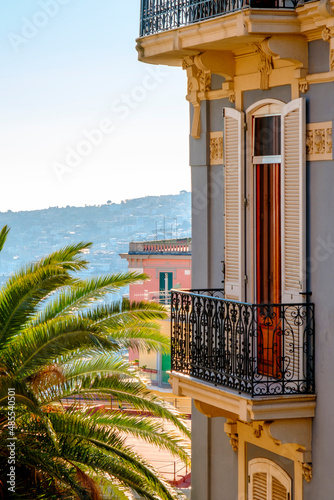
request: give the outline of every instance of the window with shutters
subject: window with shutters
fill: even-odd
[[[273,98],[256,103],[246,110],[247,128],[245,135],[245,114],[230,108],[224,108],[225,222],[225,299],[252,302],[258,304],[292,304],[284,309],[286,331],[282,334],[279,308],[266,309],[261,323],[261,310],[257,319],[257,371],[270,377],[280,378],[287,369],[290,380],[300,379],[303,375],[301,358],[303,346],[302,332],[293,320],[293,304],[299,304],[305,300],[300,292],[306,290],[305,267],[306,251],[305,164],[305,100],[300,98],[286,104]],[[246,136],[246,149],[244,142]]]
[[[303,264],[305,260],[305,159],[305,100],[300,98],[286,104],[276,100],[260,101],[246,111],[248,128],[246,150],[244,146],[245,114],[230,108],[224,108],[224,146],[225,184],[225,247],[226,269],[226,298],[238,300],[250,300],[245,294],[245,274],[251,274],[252,269],[245,269],[245,243],[248,242],[247,251],[252,251],[255,235],[249,239],[249,232],[255,233],[256,225],[256,217],[255,212],[252,227],[245,227],[245,198],[249,195],[254,200],[247,200],[247,204],[258,211],[258,226],[262,220],[263,226],[259,236],[266,234],[266,240],[263,244],[261,261],[256,262],[256,257],[250,267],[261,267],[262,283],[257,284],[255,277],[250,284],[254,290],[254,302],[269,301],[279,298],[283,303],[296,303],[301,301],[300,291],[305,290],[305,274]],[[279,240],[279,245],[274,254],[264,258],[264,248],[271,246],[271,242]],[[262,186],[256,207],[256,183]],[[259,205],[264,198],[270,201],[265,204]],[[245,159],[248,167],[245,177]],[[275,268],[280,274],[274,276]],[[272,291],[276,288],[279,296]],[[280,235],[276,234],[279,227]]]
[[[270,460],[262,458],[257,458],[250,461],[248,465],[249,486],[248,491],[248,500],[291,500],[291,494],[292,482],[290,476],[280,467],[274,462]]]

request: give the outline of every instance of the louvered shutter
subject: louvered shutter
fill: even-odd
[[[252,489],[252,500],[268,500],[267,495],[267,475],[268,474],[260,472],[262,473],[257,473],[253,474]]]
[[[244,186],[244,113],[238,111],[230,108],[224,108],[223,112],[224,120],[224,154],[225,176],[225,298],[233,300],[244,300],[244,288],[243,284],[244,270],[244,219],[243,208]]]
[[[282,303],[298,303],[303,301],[300,291],[305,290],[306,228],[306,209],[305,205],[306,187],[306,176],[305,131],[306,127],[305,108],[305,99],[299,98],[285,105],[282,110],[282,232]]]
[[[288,492],[286,488],[279,480],[274,477],[272,477],[272,500],[287,500],[288,498]]]
[[[291,495],[291,479],[287,473],[273,461],[262,458],[257,458],[250,461],[248,465],[249,480],[248,499],[251,500],[288,500]]]

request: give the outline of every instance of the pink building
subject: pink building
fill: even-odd
[[[121,258],[127,259],[128,263],[129,271],[147,274],[151,278],[144,282],[140,282],[129,287],[129,295],[130,301],[153,301],[162,303],[168,305],[170,304],[170,289],[175,288],[184,289],[191,288],[191,239],[189,238],[158,241],[134,242],[129,243],[129,252],[126,254],[120,254]],[[167,384],[168,377],[166,373],[170,368],[170,355],[158,355],[153,359],[143,355],[136,350],[129,351],[129,361],[133,361],[139,359],[140,366],[145,365],[157,372],[159,386]],[[169,336],[170,328],[169,320],[166,322],[162,322],[162,332]]]
[[[170,301],[170,289],[175,288],[191,288],[191,238],[160,241],[134,242],[129,243],[129,252],[120,256],[128,261],[129,271],[144,273],[150,276],[150,280],[130,286],[130,301],[151,300],[168,304]]]

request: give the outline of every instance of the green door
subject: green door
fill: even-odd
[[[171,370],[171,355],[169,354],[162,354],[161,364],[161,368],[162,372],[161,381],[163,384],[167,384],[169,379],[169,375],[166,372]]]
[[[173,273],[171,272],[160,272],[159,275],[159,289],[160,295],[159,302],[165,304],[170,304],[170,293],[167,293],[172,289],[173,285]]]

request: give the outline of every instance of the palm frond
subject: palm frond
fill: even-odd
[[[94,425],[89,417],[83,418],[79,415],[66,414],[60,417],[53,413],[52,422],[60,438],[62,449],[62,455],[72,460],[105,472],[117,478],[126,485],[143,494],[144,498],[153,498],[148,492],[158,493],[158,498],[169,500],[174,500],[173,490],[146,461],[124,444],[124,439],[117,438],[114,432],[109,429]]]
[[[110,350],[117,349],[117,344],[113,339],[102,334],[100,329],[87,320],[69,317],[68,318],[53,320],[48,322],[26,330],[8,346],[3,355],[8,361],[12,359],[11,368],[11,373],[21,380],[34,374],[47,365],[51,365],[55,360],[63,355],[79,349],[91,348],[95,347]]]
[[[61,365],[62,366],[63,374],[67,381],[78,377],[95,376],[99,376],[104,375],[120,377],[134,377],[133,371],[130,370],[130,366],[119,354],[102,352],[98,357],[94,351],[95,355],[91,356],[83,355],[85,356],[80,355],[77,359],[71,358]]]
[[[78,376],[66,381],[65,383],[53,386],[40,393],[41,400],[44,405],[54,401],[72,397],[79,394],[83,398],[90,398],[106,396],[115,398],[119,401],[128,403],[138,410],[150,412],[152,415],[166,419],[173,423],[185,436],[190,437],[190,432],[180,418],[180,413],[165,402],[156,397],[139,381],[132,379],[123,379],[101,375],[102,376]]]
[[[101,277],[78,281],[69,289],[65,289],[49,304],[39,313],[37,317],[33,319],[31,325],[35,325],[65,315],[71,315],[76,314],[80,311],[105,297],[108,294],[117,292],[122,287],[143,279],[147,278],[145,274],[127,273],[118,273]]]
[[[169,451],[172,455],[176,456],[186,463],[190,464],[189,447],[184,441],[183,437],[178,433],[171,431],[166,432],[164,428],[164,423],[162,420],[149,417],[126,414],[125,412],[114,411],[107,414],[100,412],[94,413],[92,420],[97,424],[106,426],[126,435],[131,435],[141,439],[146,442],[165,450]]]
[[[0,232],[0,253],[3,248],[4,245],[7,238],[8,232],[9,234],[10,228],[6,225],[5,225]]]

